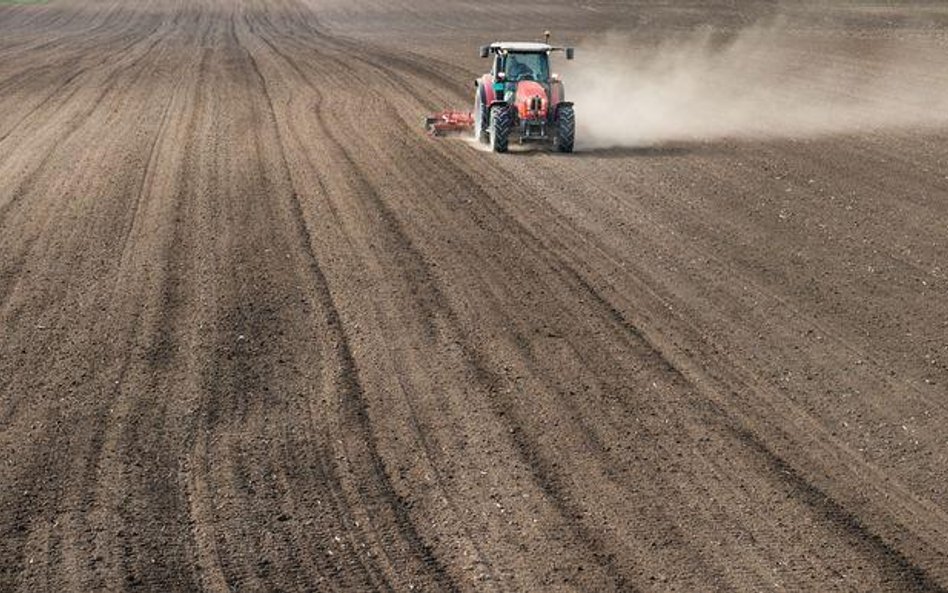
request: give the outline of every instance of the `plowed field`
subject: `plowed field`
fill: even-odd
[[[501,3],[262,0],[65,0],[0,6],[0,591],[839,591],[946,592],[948,579],[948,134],[930,130],[583,149],[582,112],[576,154],[520,149],[498,156],[458,139],[430,140],[419,125],[428,111],[471,103],[473,78],[486,67],[475,47],[500,38],[530,38],[549,27],[559,41],[580,43],[575,67],[583,68],[582,39],[620,29],[650,41],[707,24],[726,32],[774,15],[772,2]],[[800,16],[795,35],[849,40],[854,72],[873,59],[874,49],[903,37],[944,45],[948,18],[938,4],[868,9],[848,5]],[[821,59],[820,42],[801,61]]]

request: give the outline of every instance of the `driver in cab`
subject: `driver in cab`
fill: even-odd
[[[534,72],[528,65],[518,60],[515,54],[512,54],[507,56],[506,71],[507,79],[511,81],[530,80],[534,80]]]

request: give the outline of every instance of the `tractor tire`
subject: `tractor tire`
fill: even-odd
[[[476,92],[474,110],[475,123],[474,128],[474,136],[481,144],[489,144],[489,126],[488,124],[490,115],[488,106],[483,99],[483,87],[479,85]]]
[[[496,105],[490,108],[490,127],[489,134],[490,146],[493,152],[504,153],[508,151],[508,140],[512,123],[512,120],[509,108],[505,105]]]
[[[563,105],[557,110],[556,131],[554,139],[554,147],[558,152],[569,153],[573,152],[575,136],[575,115],[573,107],[568,105]]]

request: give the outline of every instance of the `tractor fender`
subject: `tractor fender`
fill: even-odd
[[[565,97],[565,90],[562,81],[557,80],[553,82],[550,86],[551,95],[550,98],[550,104],[555,105],[561,103]]]
[[[495,101],[496,101],[496,94],[493,87],[493,77],[489,74],[484,74],[480,79],[478,84],[479,88],[482,93],[482,100],[485,105],[489,105]]]

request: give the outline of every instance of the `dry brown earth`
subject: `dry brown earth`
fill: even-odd
[[[772,2],[500,3],[262,0],[64,0],[47,4],[0,5],[0,591],[947,591],[948,569],[948,136],[937,133],[881,133],[809,140],[730,141],[661,147],[497,156],[458,141],[431,141],[418,125],[427,110],[468,103],[479,43],[549,27],[568,40],[619,27],[644,40],[710,23],[726,31],[775,15]],[[820,12],[795,5],[796,31],[816,38],[848,38],[868,61],[876,44],[901,35],[944,43],[948,18],[938,4],[887,8],[847,5]]]

